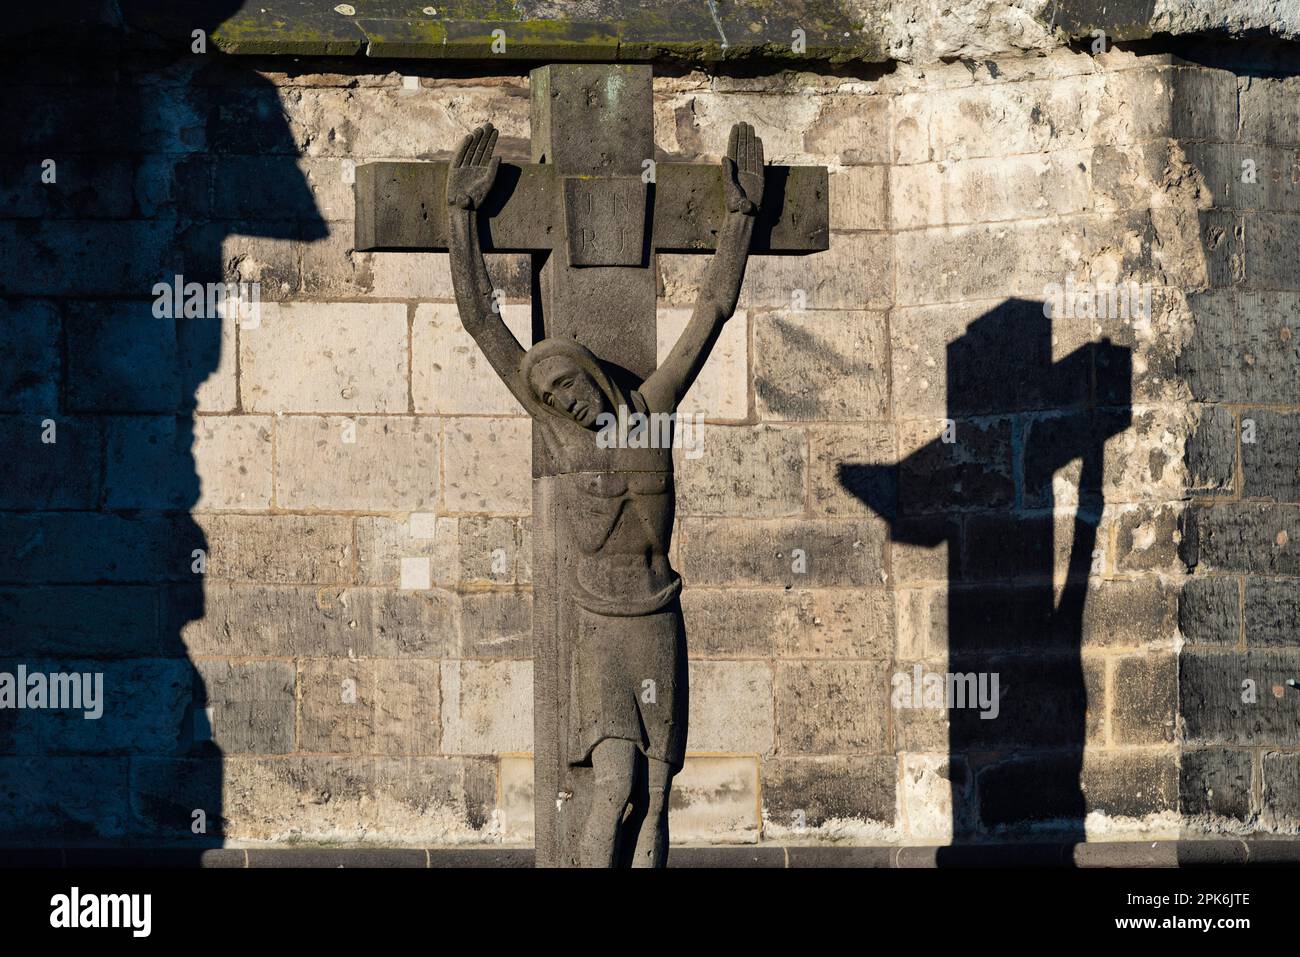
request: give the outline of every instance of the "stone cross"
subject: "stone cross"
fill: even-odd
[[[601,368],[588,370],[609,394],[621,394],[612,381],[625,374],[629,383],[644,383],[656,369],[656,252],[710,253],[718,246],[731,200],[723,166],[655,161],[650,66],[562,64],[532,70],[532,165],[493,164],[494,183],[468,219],[477,226],[478,244],[486,251],[530,252],[534,257],[533,328],[554,344],[575,341],[532,365],[531,382],[548,362],[582,362],[581,355],[595,357]],[[564,518],[573,511],[560,473],[583,470],[558,464],[545,412],[534,411],[533,449],[535,817],[536,860],[539,866],[569,866],[579,863],[585,821],[592,805],[593,768],[573,764],[581,744],[570,740],[578,723],[571,688],[580,681],[602,683],[599,676],[574,677],[574,650],[583,638],[583,611],[567,599],[562,585],[582,560]],[[376,251],[453,250],[453,275],[457,261],[447,186],[455,162],[371,163],[356,168],[356,249]],[[763,166],[761,145],[750,130],[739,135],[758,160],[761,207],[752,224],[749,253],[806,253],[828,249],[828,181],[826,168]],[[659,465],[644,461],[618,468],[632,479],[631,488],[608,469],[582,471],[600,501],[621,502],[654,497]],[[621,620],[639,648],[657,640],[637,618]],[[671,453],[666,464],[668,503],[655,513],[672,525]],[[678,723],[684,748],[684,712]],[[614,863],[629,863],[626,849]]]

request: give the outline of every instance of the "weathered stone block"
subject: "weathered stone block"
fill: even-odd
[[[1291,289],[1297,285],[1297,272],[1300,268],[1300,216],[1293,213],[1256,212],[1245,214],[1245,284],[1249,289],[1260,290]]]
[[[502,756],[499,761],[500,798],[499,803],[502,837],[507,842],[531,843],[534,839],[534,763],[531,755]]]
[[[455,647],[455,607],[452,595],[437,589],[426,592],[394,591],[381,589],[373,592],[375,653],[388,657],[408,657],[427,658],[452,656],[448,649]]]
[[[878,511],[893,514],[897,484],[893,465],[898,459],[894,427],[889,422],[862,426],[820,427],[808,428],[810,508],[814,515],[830,517],[871,515]]]
[[[1014,221],[1085,212],[1091,205],[1088,169],[1092,157],[1088,150],[1069,150],[1059,152],[899,166],[891,169],[890,195],[893,228],[902,229],[987,222]]]
[[[864,520],[849,522],[778,520],[759,521],[686,519],[681,523],[680,550],[683,578],[692,585],[785,585],[809,588],[881,583],[885,530],[882,522]]]
[[[803,152],[821,162],[851,165],[888,163],[890,154],[890,102],[884,98],[847,95],[820,96],[820,109],[811,124],[803,130]]]
[[[101,423],[94,418],[63,416],[52,408],[48,415],[34,414],[0,417],[0,456],[7,465],[7,477],[0,489],[0,508],[28,510],[51,509],[95,509],[99,503],[103,454]]]
[[[964,759],[958,758],[950,761],[948,754],[902,754],[901,759],[900,823],[912,839],[945,843],[951,841],[953,833],[953,793],[955,784],[961,799],[959,806],[969,801],[971,778]]]
[[[1219,748],[1204,750],[1183,750],[1180,755],[1180,810],[1188,816],[1213,815],[1242,820],[1249,818],[1251,806],[1252,757],[1249,751]]]
[[[1179,629],[1187,643],[1235,647],[1241,636],[1241,603],[1240,584],[1236,578],[1197,576],[1185,579],[1179,599]]]
[[[1141,647],[1172,648],[1178,629],[1178,590],[1176,586],[1152,577],[1144,577],[1134,580],[1104,580],[1090,579],[1081,624],[1081,643],[1088,648]]]
[[[1247,647],[1254,648],[1294,649],[1300,647],[1300,630],[1296,627],[1300,619],[1300,581],[1284,579],[1280,580],[1246,577],[1244,581],[1244,596],[1242,606],[1244,613],[1244,630]]]
[[[1175,721],[1178,675],[1176,657],[1171,654],[1119,658],[1114,664],[1110,710],[1111,739],[1118,744],[1152,744],[1171,743],[1175,741]]]
[[[448,415],[469,414],[523,415],[523,409],[493,369],[462,325],[456,306],[450,303],[420,304],[416,309],[411,344],[411,387],[416,412]],[[501,304],[501,317],[525,350],[532,344],[532,306]]]
[[[888,234],[832,233],[828,250],[808,255],[767,257],[760,268],[747,269],[738,304],[747,309],[880,310],[888,308],[892,301],[894,240]],[[697,298],[708,263],[707,257],[683,254],[663,254],[656,257],[664,304],[671,306],[692,306]]]
[[[1188,160],[1196,166],[1204,178],[1214,206],[1223,208],[1268,210],[1292,212],[1300,211],[1300,191],[1297,187],[1297,178],[1300,174],[1294,151],[1263,145],[1258,141],[1247,143],[1187,143],[1183,145]]]
[[[1052,283],[1063,284],[1067,277],[1087,275],[1090,262],[1112,247],[1135,251],[1123,265],[1138,271],[1146,264],[1135,255],[1147,239],[1151,229],[1150,220],[1136,213],[1117,218],[1082,215],[1035,222],[950,227],[902,232],[895,239],[895,255],[898,263],[896,295],[898,304],[908,306],[1011,296],[1040,298]]]
[[[277,420],[276,501],[281,507],[395,511],[433,509],[438,497],[438,426],[435,420],[412,417],[343,417],[289,416]]]
[[[890,750],[888,709],[889,665],[885,662],[823,662],[802,661],[777,664],[776,715],[778,740],[781,753],[833,753],[839,751],[863,751],[879,753]]]
[[[244,408],[251,412],[405,413],[408,407],[407,371],[408,359],[407,307],[397,304],[329,303],[267,303],[262,305],[259,323],[246,323],[240,334],[240,392]]]
[[[439,729],[438,662],[414,659],[379,659],[357,660],[335,659],[306,659],[299,662],[299,703],[298,750],[310,752],[380,753],[413,755],[437,753]]]
[[[727,92],[699,91],[674,101],[674,123],[670,126],[661,122],[657,134],[675,136],[676,143],[664,148],[676,154],[715,155],[720,145],[715,130],[729,129],[732,124],[743,121],[752,123],[758,136],[763,140],[766,161],[775,163],[806,162],[809,128],[820,111],[822,97],[810,97],[784,102],[766,95]],[[842,147],[854,150],[874,150],[882,147],[884,142],[846,145],[844,139],[826,143],[826,153],[837,152]],[[886,105],[882,99],[870,110],[863,110],[859,123],[882,122]],[[822,125],[823,141],[831,138],[829,121]],[[838,114],[851,107],[841,104],[831,111]]]
[[[211,740],[225,753],[284,754],[294,750],[295,728],[295,677],[293,664],[283,661],[255,661],[241,662],[217,659],[201,659],[194,663],[205,688],[203,699],[196,701],[193,716],[195,741]]]
[[[1300,503],[1300,414],[1277,412],[1266,410],[1247,410],[1242,412],[1242,433],[1241,450],[1243,483],[1242,495],[1254,499],[1265,498],[1283,502]]]
[[[1192,744],[1204,745],[1217,744],[1260,747],[1292,747],[1300,740],[1300,729],[1295,721],[1296,691],[1286,686],[1285,681],[1295,675],[1300,659],[1294,651],[1253,651],[1233,653],[1184,649],[1179,658],[1179,713],[1184,723],[1185,739]]]
[[[456,418],[444,420],[444,480],[443,499],[448,512],[527,514],[531,513],[531,426],[526,418]]]
[[[682,515],[712,515],[762,517],[800,516],[805,510],[807,458],[806,440],[802,429],[763,426],[753,427],[705,426],[699,458],[692,458],[684,451],[675,453],[678,513]]]
[[[1177,572],[1184,567],[1179,558],[1179,549],[1183,539],[1181,523],[1183,510],[1180,505],[1166,505],[1121,507],[1117,515],[1115,568],[1122,571],[1158,571]]]
[[[1189,537],[1194,534],[1187,547],[1189,562],[1196,561],[1207,570],[1255,572],[1276,575],[1300,575],[1300,506],[1245,503],[1220,503],[1209,507],[1191,509],[1188,514]]]
[[[207,548],[206,580],[272,583],[336,584],[350,582],[353,557],[351,519],[326,516],[205,515],[198,519],[197,533],[187,538],[174,539],[170,544],[175,570],[170,577],[193,581],[191,549]]]
[[[795,839],[808,829],[822,827],[833,821],[842,825],[872,822],[889,828],[895,824],[895,786],[897,768],[895,756],[847,756],[775,757],[766,759],[762,764],[764,813],[774,831]]]
[[[883,166],[853,166],[834,171],[829,176],[829,197],[830,227],[835,230],[883,230],[889,228],[889,171]]]
[[[1221,406],[1197,406],[1200,416],[1191,433],[1187,436],[1185,458],[1190,491],[1211,495],[1231,494],[1236,488],[1238,429],[1236,418],[1232,412]]]
[[[525,567],[531,558],[518,519],[481,516],[467,516],[453,521],[457,527],[457,579],[464,584],[489,583],[495,585],[517,582],[526,583]]]
[[[1252,76],[1239,83],[1239,107],[1241,119],[1241,139],[1244,143],[1283,146],[1300,146],[1300,104],[1296,101],[1300,83],[1295,77],[1268,77]]]
[[[440,687],[441,691],[442,749],[446,754],[490,754],[526,751],[531,748],[533,736],[533,670],[531,661],[504,660],[500,661],[444,661],[441,665]]]
[[[692,752],[732,752],[766,754],[774,749],[773,714],[773,680],[771,667],[766,661],[697,661],[690,662],[690,702],[688,746]]]
[[[723,328],[697,379],[679,405],[679,414],[700,414],[709,419],[743,420],[748,417],[749,350],[748,313],[739,309]],[[657,312],[657,360],[662,364],[689,322],[693,310],[661,308]]]
[[[1107,751],[1085,756],[1081,784],[1088,811],[1101,813],[1113,817],[1138,818],[1175,811],[1177,807],[1179,780],[1177,752],[1171,749],[1144,749],[1135,751]]]
[[[762,824],[759,808],[759,784],[758,759],[754,757],[695,756],[687,758],[682,771],[674,777],[670,799],[669,832],[674,842],[727,843],[757,843]]]
[[[1289,399],[1300,391],[1300,332],[1294,318],[1300,297],[1290,292],[1241,293],[1239,307],[1235,295],[1221,290],[1190,296],[1188,302],[1195,320],[1191,338],[1178,358],[1177,371],[1198,401],[1256,404],[1271,404]]]
[[[460,654],[467,658],[526,658],[532,656],[532,593],[524,591],[493,591],[470,593],[462,596],[460,616],[461,636]]]
[[[692,652],[701,657],[881,658],[891,657],[893,629],[893,596],[883,589],[823,590],[798,590],[686,588],[682,600]]]
[[[765,420],[836,421],[886,418],[888,410],[888,352],[887,329],[883,314],[859,311],[817,311],[766,313],[755,315],[755,392],[760,416]]]
[[[1300,813],[1300,757],[1294,753],[1265,752],[1262,757],[1262,775],[1261,816],[1267,824],[1289,826]]]
[[[894,104],[894,162],[901,164],[1042,152],[1048,149],[1069,149],[1089,146],[1098,137],[1097,124],[1105,80],[1102,76],[1080,76],[1057,81],[1040,81],[906,93],[897,97]]]

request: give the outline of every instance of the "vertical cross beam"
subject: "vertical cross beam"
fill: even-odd
[[[643,161],[653,158],[653,90],[649,66],[564,64],[532,70],[532,162],[551,166],[560,181],[550,222],[564,230],[535,276],[534,311],[540,307],[544,335],[572,337],[606,362],[614,360],[641,379],[654,370],[656,358],[656,285],[653,250],[649,238],[649,184],[642,182]],[[535,843],[537,866],[567,866],[574,863],[591,787],[583,785],[592,769],[569,767],[567,742],[571,645],[576,633],[575,607],[564,601],[560,575],[569,543],[557,540],[559,520],[554,469],[536,426],[534,430],[534,610],[533,614],[534,674]]]

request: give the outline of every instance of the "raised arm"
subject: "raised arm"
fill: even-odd
[[[748,123],[739,123],[731,129],[727,156],[722,161],[724,172],[724,197],[727,211],[703,287],[689,323],[664,362],[642,385],[641,394],[652,411],[673,412],[699,374],[725,323],[734,313],[744,275],[755,218],[761,205],[764,182],[764,162],[762,142]]]
[[[498,134],[490,123],[475,130],[462,140],[448,171],[447,194],[451,274],[459,313],[464,327],[474,339],[495,371],[521,402],[524,384],[519,381],[519,370],[524,350],[505,324],[493,297],[493,291],[480,245],[476,217],[494,182],[500,160],[492,155]]]

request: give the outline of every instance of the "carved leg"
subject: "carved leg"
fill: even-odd
[[[582,867],[611,868],[616,864],[620,828],[633,788],[637,748],[633,742],[620,739],[606,739],[598,744],[592,754],[594,792],[584,830],[581,851],[580,863]]]
[[[668,847],[668,800],[673,776],[669,764],[655,759],[648,759],[648,806],[638,837],[632,867],[665,867]]]

